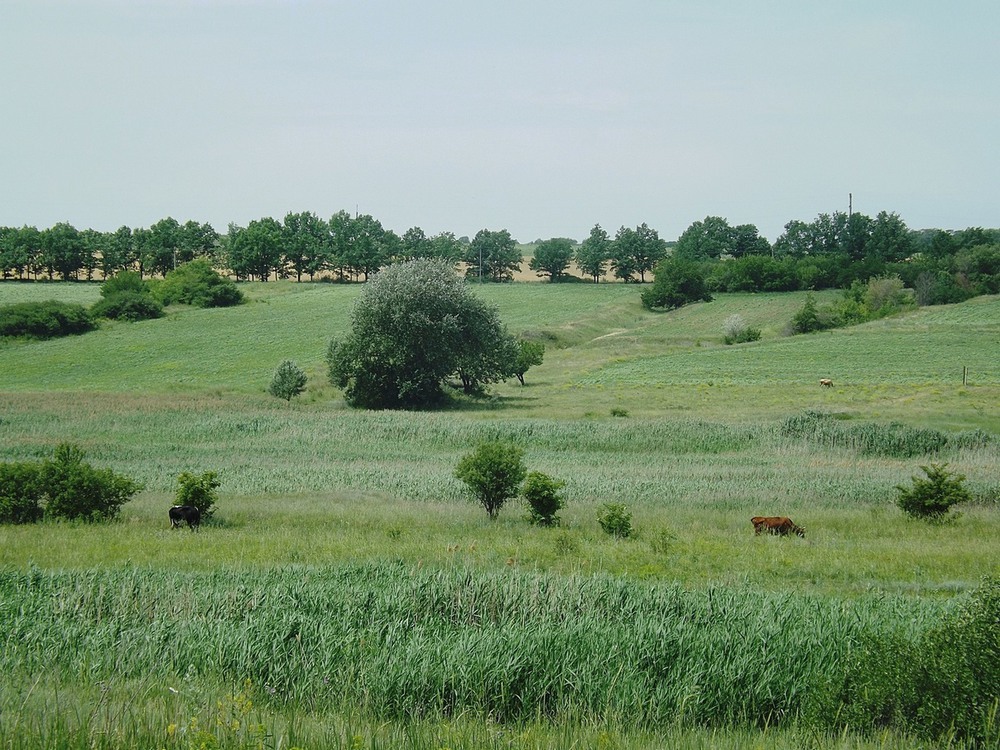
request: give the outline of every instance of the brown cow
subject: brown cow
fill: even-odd
[[[834,384],[832,379],[827,378],[823,378],[819,380],[819,384],[823,387],[828,387],[832,388]]]
[[[797,525],[788,517],[754,517],[750,520],[755,529],[755,534],[759,535],[764,532],[782,536],[786,536],[792,533],[804,538],[805,534],[805,528]]]

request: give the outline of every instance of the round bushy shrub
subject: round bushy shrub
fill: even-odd
[[[945,517],[953,505],[970,501],[970,494],[964,486],[965,476],[947,470],[947,465],[932,464],[928,466],[920,466],[927,478],[912,476],[912,487],[897,485],[898,496],[897,503],[902,510],[913,517],[935,520],[939,520]]]
[[[26,302],[0,307],[0,337],[23,337],[43,339],[84,333],[94,329],[95,325],[88,312],[82,305],[51,300],[42,302]]]
[[[164,313],[163,305],[148,293],[131,291],[122,291],[103,298],[91,307],[91,314],[96,317],[128,321],[132,322],[162,317]]]
[[[178,488],[176,494],[176,504],[196,507],[200,512],[202,520],[209,520],[214,513],[214,507],[218,498],[216,491],[220,484],[216,473],[210,471],[197,475],[186,472],[181,473],[178,477]]]
[[[19,524],[35,522],[42,517],[43,511],[40,504],[42,496],[39,479],[39,465],[31,463],[0,463],[0,524]]]
[[[529,519],[531,523],[542,526],[554,526],[559,524],[559,520],[556,514],[564,507],[564,502],[558,491],[565,486],[565,482],[556,480],[541,472],[534,471],[528,474],[521,492],[529,507]]]
[[[519,486],[525,477],[526,471],[522,461],[523,450],[512,444],[497,442],[487,442],[479,444],[474,451],[462,457],[454,472],[455,477],[466,483],[487,512],[491,519],[495,519],[508,498],[517,496]]]
[[[723,323],[724,342],[728,345],[732,344],[753,342],[759,340],[761,336],[761,332],[759,328],[753,327],[746,323],[743,317],[738,314],[735,314],[728,317]]]
[[[306,387],[307,377],[304,371],[294,362],[290,360],[284,360],[278,367],[268,388],[268,392],[273,396],[284,399],[289,402],[295,396],[299,395]]]
[[[116,518],[122,505],[141,489],[140,485],[129,478],[115,473],[109,469],[96,469],[84,461],[84,454],[80,447],[65,442],[57,447],[53,458],[42,463],[40,470],[40,484],[46,500],[44,510],[46,518],[75,519],[90,521],[109,520]]]
[[[632,519],[631,513],[626,505],[618,503],[606,503],[598,510],[597,519],[599,524],[605,533],[621,538],[628,538],[633,534]]]
[[[187,304],[204,308],[233,306],[243,302],[243,295],[233,281],[218,274],[206,259],[195,259],[169,272],[154,288],[154,292],[164,305],[177,304]]]

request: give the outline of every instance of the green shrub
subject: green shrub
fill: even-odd
[[[486,510],[491,519],[495,519],[506,501],[517,494],[519,486],[525,477],[526,471],[522,461],[523,450],[512,444],[499,442],[487,442],[479,444],[474,451],[462,457],[454,472],[455,477],[466,483]]]
[[[542,526],[554,526],[559,524],[559,520],[556,514],[564,507],[564,501],[559,494],[559,490],[565,486],[565,481],[555,480],[541,472],[534,471],[527,474],[522,490],[522,494],[529,507],[529,519],[531,523]]]
[[[938,626],[927,633],[920,651],[914,693],[921,699],[915,713],[917,728],[921,733],[931,737],[941,737],[952,733],[981,747],[1000,747],[1000,623],[1000,578],[988,578]]]
[[[809,294],[802,308],[793,316],[791,329],[794,334],[802,334],[814,332],[822,330],[828,326],[821,320],[815,300],[812,294]]]
[[[102,297],[107,298],[123,293],[148,294],[150,290],[149,284],[137,273],[133,271],[122,271],[107,279],[101,284],[100,291]]]
[[[204,308],[233,306],[243,302],[243,295],[233,281],[218,274],[206,259],[195,259],[169,272],[154,288],[154,293],[164,305],[177,304],[187,304]]]
[[[91,316],[132,322],[162,317],[164,313],[162,304],[148,293],[129,291],[122,291],[106,297],[91,306]]]
[[[31,523],[41,519],[43,512],[41,505],[42,496],[38,464],[28,463],[0,463],[0,524],[16,524]]]
[[[670,257],[659,262],[654,270],[654,283],[640,294],[642,304],[645,308],[670,310],[699,301],[709,301],[713,299],[707,288],[705,276],[699,264],[685,259]]]
[[[0,337],[23,337],[44,339],[84,333],[94,329],[95,325],[86,309],[81,305],[50,300],[41,302],[26,302],[0,307]]]
[[[216,473],[209,471],[199,475],[183,472],[178,477],[178,487],[175,497],[177,505],[185,505],[197,507],[201,514],[202,520],[209,520],[213,515],[218,497],[216,491],[220,484]]]
[[[632,515],[626,505],[618,503],[606,503],[600,507],[597,516],[598,522],[604,532],[620,538],[628,538],[633,534]]]
[[[982,585],[961,602],[959,606],[917,637],[897,630],[868,633],[855,645],[845,666],[840,692],[828,705],[836,708],[836,716],[826,719],[834,726],[846,726],[863,731],[876,731],[889,727],[931,739],[949,738],[949,747],[957,740],[971,747],[997,747],[1000,738],[1000,580],[996,578],[987,578]]]
[[[965,476],[947,471],[947,464],[940,465],[933,464],[921,467],[927,478],[912,476],[912,487],[897,485],[898,496],[897,503],[902,510],[913,517],[938,520],[947,515],[953,505],[970,501],[970,494],[964,486]]]
[[[270,395],[290,401],[293,397],[299,395],[305,388],[307,377],[304,371],[299,368],[292,360],[284,360],[278,367],[268,388]]]
[[[760,328],[750,327],[740,314],[735,314],[728,317],[723,323],[724,342],[728,345],[734,344],[751,342],[759,340],[761,336]]]
[[[78,446],[68,443],[63,443],[56,447],[54,457],[42,463],[40,470],[40,485],[45,498],[44,510],[46,518],[75,519],[90,521],[109,520],[116,518],[122,505],[141,489],[141,485],[108,469],[96,469],[83,461],[84,453]]]

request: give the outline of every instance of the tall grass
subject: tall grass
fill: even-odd
[[[402,721],[475,715],[506,725],[543,720],[577,723],[595,722],[641,730],[663,727],[811,726],[837,730],[847,704],[860,730],[877,726],[878,715],[854,715],[867,698],[854,692],[872,679],[853,654],[860,643],[882,649],[867,660],[882,665],[892,644],[917,642],[947,618],[947,607],[931,601],[870,597],[850,601],[721,588],[691,593],[673,585],[652,585],[605,577],[565,578],[511,572],[483,575],[464,570],[427,571],[396,565],[183,574],[139,569],[69,574],[32,571],[0,575],[4,648],[0,668],[26,685],[41,677],[59,682],[148,681],[164,692],[227,683],[253,685],[252,701],[305,713],[359,709],[373,716]],[[978,737],[991,706],[984,703],[956,731]],[[983,696],[996,687],[997,667],[982,665],[987,683],[970,689]],[[896,728],[925,731],[917,715]],[[911,671],[903,668],[895,677],[905,681]],[[880,705],[866,705],[865,711],[877,713]],[[936,698],[946,688],[931,685]]]

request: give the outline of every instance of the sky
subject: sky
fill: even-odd
[[[560,236],[583,240],[597,223],[610,232],[646,223],[669,241],[706,215],[754,225],[772,242],[789,222],[836,211],[895,212],[912,228],[1000,227],[1000,4],[993,0],[689,0],[501,0],[0,0],[0,226],[50,226],[61,221],[104,231],[150,225],[165,217],[209,223],[216,229],[307,210],[327,219],[339,210],[368,213],[399,234],[412,227],[473,237],[479,229],[507,230],[521,242]]]

